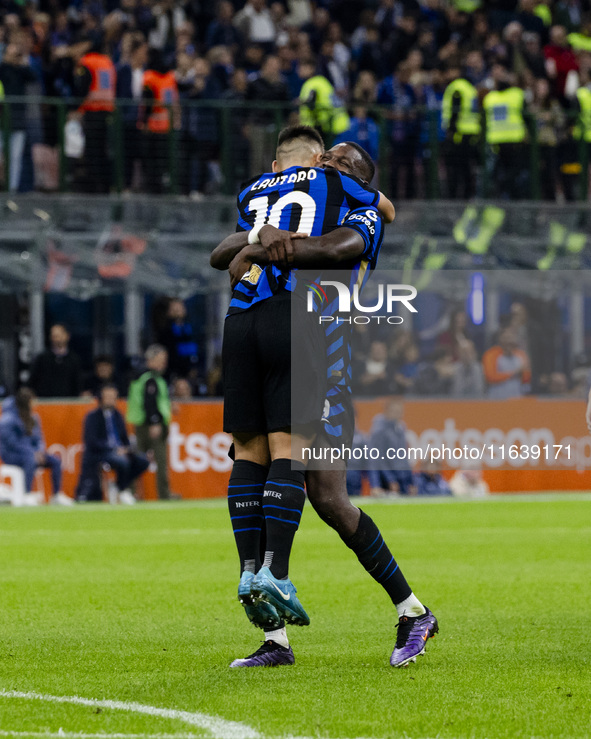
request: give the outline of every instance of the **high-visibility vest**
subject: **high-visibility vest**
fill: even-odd
[[[580,120],[575,127],[573,131],[573,135],[575,139],[581,139],[581,136],[585,142],[591,142],[591,91],[588,87],[583,87],[578,89],[576,93],[580,108]]]
[[[524,92],[521,88],[512,87],[502,91],[490,91],[483,100],[483,106],[486,116],[486,141],[490,144],[517,143],[524,141],[527,133],[523,115],[524,101]]]
[[[312,108],[305,104],[301,105],[299,110],[300,120],[303,125],[318,126],[326,133],[337,135],[348,130],[350,126],[350,120],[345,108],[341,106],[336,97],[334,88],[327,78],[321,75],[315,75],[304,82],[300,94],[300,99],[304,101],[308,100],[311,94],[315,92],[315,101]]]
[[[80,61],[80,65],[85,67],[89,72],[91,76],[90,90],[79,110],[83,111],[100,111],[113,112],[114,106],[116,83],[116,71],[113,63],[109,57],[103,54],[90,53],[83,56]]]
[[[152,70],[145,70],[143,81],[143,85],[151,91],[154,97],[152,108],[147,121],[147,126],[148,130],[154,133],[169,133],[171,122],[171,112],[170,107],[178,102],[178,88],[174,72],[171,71],[163,74]]]
[[[533,13],[542,20],[545,26],[548,27],[552,25],[552,14],[548,6],[543,3],[540,3],[534,8]]]
[[[478,110],[478,94],[476,89],[467,79],[456,79],[447,86],[444,92],[442,103],[442,124],[445,131],[449,128],[452,116],[453,102],[454,95],[459,94],[461,102],[456,122],[456,133],[462,135],[478,135],[481,130],[481,125]]]
[[[3,84],[0,80],[0,100],[2,100],[5,96]]]
[[[572,33],[567,35],[567,39],[571,47],[575,51],[591,51],[591,37],[581,33]]]

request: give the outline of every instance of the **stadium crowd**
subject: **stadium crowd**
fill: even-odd
[[[588,358],[581,356],[571,363],[566,360],[561,351],[552,356],[548,349],[561,330],[544,316],[541,321],[532,319],[523,303],[513,302],[507,314],[501,316],[500,325],[491,344],[472,322],[464,308],[448,307],[439,323],[424,332],[397,331],[363,323],[355,325],[352,347],[354,390],[359,396],[451,397],[469,399],[489,398],[499,400],[531,394],[558,397],[586,398],[590,388],[591,370]]]
[[[0,0],[0,96],[45,95],[65,99],[84,98],[83,106],[69,104],[66,147],[76,160],[76,123],[82,123],[87,139],[82,166],[73,167],[75,182],[84,189],[105,193],[112,184],[108,122],[115,97],[133,102],[121,108],[125,187],[160,192],[167,187],[167,132],[176,129],[180,191],[197,195],[218,190],[221,184],[219,100],[237,105],[223,134],[231,139],[233,184],[270,166],[277,127],[299,112],[301,121],[319,126],[327,140],[352,139],[365,146],[375,160],[383,147],[392,198],[412,198],[424,194],[435,142],[442,154],[441,196],[470,198],[478,192],[477,159],[493,174],[494,195],[521,198],[529,194],[530,156],[527,140],[537,140],[540,194],[547,199],[579,197],[582,151],[591,139],[591,8],[588,0],[288,0],[221,0],[215,4],[191,0],[40,0],[36,2]],[[10,104],[10,190],[52,187],[51,162],[58,142],[57,107],[23,101]],[[480,159],[480,137],[489,145],[489,155]],[[176,100],[202,103],[198,106],[177,105]],[[486,118],[486,135],[481,128],[480,113]],[[279,113],[264,106],[281,103]]]

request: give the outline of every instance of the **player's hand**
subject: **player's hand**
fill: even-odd
[[[259,239],[261,244],[267,253],[270,261],[281,266],[286,266],[293,263],[294,255],[292,240],[293,233],[286,231],[282,231],[270,225],[265,225],[259,232]]]
[[[228,268],[232,290],[238,284],[244,275],[250,268],[252,264],[252,260],[240,252],[233,258]]]

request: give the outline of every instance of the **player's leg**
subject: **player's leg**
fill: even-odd
[[[391,665],[403,666],[424,651],[425,635],[432,636],[439,630],[436,619],[414,594],[378,528],[370,516],[352,504],[347,492],[346,481],[346,465],[342,459],[331,463],[329,469],[309,469],[306,474],[306,486],[310,502],[320,517],[337,532],[345,544],[353,551],[364,568],[384,589],[396,608],[399,620],[397,644],[391,657]],[[338,424],[324,423],[322,433],[317,437],[315,446],[320,449],[335,443],[351,450],[353,444],[354,424],[354,413],[350,394],[340,394],[332,397],[328,401],[339,410],[333,415],[327,414],[329,418],[337,419]]]
[[[228,502],[230,517],[240,561],[240,581],[237,594],[250,621],[257,626],[275,628],[280,624],[280,619],[273,607],[254,603],[251,593],[252,580],[260,567],[261,538],[264,525],[264,515],[262,509],[262,497],[269,466],[269,453],[266,435],[259,430],[264,428],[264,415],[262,411],[260,366],[252,336],[253,325],[258,307],[228,317],[225,322],[222,352],[222,360],[224,383],[224,430],[234,435],[234,462],[228,486]]]
[[[261,647],[248,657],[234,660],[229,667],[262,667],[288,665],[295,663],[295,659],[288,640],[284,621],[278,617],[276,609],[266,601],[254,602],[251,591],[254,574],[259,571],[265,548],[265,524],[262,503],[263,492],[269,471],[270,461],[268,442],[266,435],[252,434],[235,434],[234,438],[235,460],[229,487],[228,499],[233,528],[242,568],[239,590],[239,598],[250,620],[264,629],[265,639]],[[252,514],[246,519],[245,502]],[[235,484],[244,487],[231,487]]]
[[[288,623],[299,625],[308,625],[309,619],[296,595],[296,590],[289,578],[289,560],[295,536],[298,529],[305,502],[304,481],[305,468],[300,459],[291,459],[293,437],[287,430],[268,434],[271,462],[263,493],[263,507],[265,526],[265,551],[262,566],[253,583],[253,592],[268,603],[272,604]],[[310,443],[311,438],[303,436],[302,443]]]

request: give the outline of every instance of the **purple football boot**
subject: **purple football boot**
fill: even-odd
[[[234,660],[230,665],[231,668],[242,667],[276,667],[284,665],[291,665],[295,663],[295,658],[291,647],[286,648],[271,640],[266,640],[259,649],[247,658],[239,659]]]
[[[402,616],[399,620],[396,644],[390,659],[390,664],[395,667],[405,667],[411,662],[416,662],[416,656],[424,654],[427,640],[434,637],[439,630],[437,619],[425,605],[426,613],[416,617]]]

